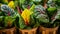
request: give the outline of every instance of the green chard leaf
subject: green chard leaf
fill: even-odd
[[[6,23],[4,24],[6,27],[9,26],[11,27],[13,23],[15,20],[16,19],[10,16],[5,16],[4,22]]]
[[[22,29],[24,29],[26,26],[24,22],[24,20],[20,14],[19,16],[19,27]]]

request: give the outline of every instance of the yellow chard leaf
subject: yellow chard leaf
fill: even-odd
[[[28,10],[33,11],[34,11],[35,5],[34,3],[30,9]]]
[[[23,18],[25,22],[25,24],[29,23],[30,15],[34,12],[29,11],[31,10],[25,9],[22,13],[21,15]]]
[[[13,1],[10,1],[8,5],[9,7],[14,8],[15,8],[15,6]]]

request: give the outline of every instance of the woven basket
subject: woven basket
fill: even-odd
[[[42,32],[42,34],[56,34],[56,33],[58,29],[58,27],[52,28],[47,28],[40,26],[40,32]]]
[[[7,29],[0,30],[0,34],[16,34],[16,28],[14,26],[13,28]]]
[[[19,29],[20,34],[36,34],[37,28],[32,28],[34,29],[26,30]]]

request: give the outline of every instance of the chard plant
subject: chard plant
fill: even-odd
[[[38,8],[38,10],[36,10],[40,12],[40,14],[38,14],[36,18],[39,22],[41,26],[49,28],[51,28],[59,26],[60,22],[60,18],[59,20],[60,16],[60,14],[58,12],[60,12],[60,11],[58,11],[57,7],[55,6],[50,5],[49,7],[48,5],[48,8],[44,10],[44,11]]]
[[[6,5],[1,5],[0,8],[0,25],[1,29],[4,28],[10,28],[14,26],[14,24],[16,16],[16,12],[12,9]]]
[[[19,15],[19,19],[18,17],[16,18],[20,20],[18,21],[20,22],[16,23],[17,28],[22,29],[30,29],[35,28],[39,26],[39,24],[35,18],[35,14],[34,9],[35,6],[34,3],[30,9],[26,9],[22,12],[23,13]]]

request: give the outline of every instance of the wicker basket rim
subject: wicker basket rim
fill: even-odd
[[[27,30],[28,31],[32,30],[36,30],[38,27],[30,29],[18,29],[21,30]]]

